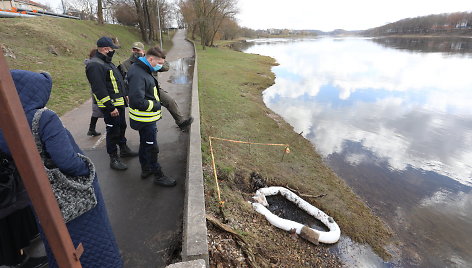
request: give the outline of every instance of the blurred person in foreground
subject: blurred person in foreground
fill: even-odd
[[[118,247],[110,224],[97,177],[95,177],[92,185],[97,199],[97,205],[90,210],[70,221],[66,225],[71,236],[73,243],[77,247],[79,243],[83,244],[85,250],[80,259],[82,267],[93,268],[119,268],[123,266]],[[41,144],[44,152],[50,157],[52,164],[62,172],[71,176],[85,176],[91,173],[89,167],[77,154],[83,154],[75,142],[71,134],[64,126],[56,113],[47,109],[42,114],[39,120],[39,126],[38,130]],[[11,74],[28,122],[32,127],[34,116],[38,110],[44,108],[50,97],[52,86],[52,80],[50,75],[46,73],[38,73],[21,70],[12,70]],[[49,268],[54,268],[58,266],[44,234],[40,228],[41,233],[49,261]],[[10,149],[2,135],[0,135],[0,149],[10,155]]]

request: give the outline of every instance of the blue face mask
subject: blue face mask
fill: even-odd
[[[154,73],[155,72],[159,71],[162,67],[163,65],[158,64],[154,67],[153,68]]]
[[[138,59],[140,60],[148,66],[152,72],[156,72],[160,70],[161,69],[163,65],[158,64],[154,67],[152,66],[146,58],[147,57],[139,57]]]

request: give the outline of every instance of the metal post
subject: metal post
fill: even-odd
[[[157,3],[158,19],[159,30],[160,38],[160,48],[163,49],[162,38],[161,24],[160,21],[160,15],[159,0]]]
[[[82,268],[79,259],[83,249],[81,243],[76,251],[63,219],[56,200],[53,193],[46,173],[32,136],[31,130],[25,115],[5,58],[2,52],[0,54],[0,127],[14,159],[27,191],[58,264],[62,268]]]

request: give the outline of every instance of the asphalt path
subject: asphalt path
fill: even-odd
[[[97,131],[102,132],[102,136],[94,137],[86,136],[91,114],[91,99],[83,104],[61,117],[64,125],[72,134],[76,142],[93,161],[97,169],[100,184],[105,200],[113,230],[117,239],[126,267],[165,267],[169,262],[177,259],[181,249],[183,208],[189,134],[180,130],[167,110],[163,107],[163,118],[157,123],[158,127],[159,161],[166,175],[175,178],[178,186],[168,188],[154,185],[151,177],[143,180],[139,177],[141,171],[138,158],[123,159],[129,168],[125,171],[117,171],[109,168],[109,158],[106,152],[105,143],[105,126],[102,118],[98,120]],[[167,54],[167,58],[172,68],[167,72],[159,74],[159,83],[176,101],[184,115],[188,116],[190,109],[192,76],[193,72],[194,54],[193,46],[185,39],[185,30],[178,30],[173,39],[174,46]],[[129,148],[138,151],[139,141],[138,132],[130,128],[128,119],[128,127],[126,132]],[[123,47],[119,53],[127,53],[131,51]]]

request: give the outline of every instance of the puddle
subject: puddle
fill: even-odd
[[[193,78],[194,62],[194,57],[188,57],[186,58],[181,58],[177,60],[170,62],[169,63],[172,74],[169,79],[168,81],[169,83],[178,84],[188,84],[192,83]]]
[[[358,243],[353,241],[347,236],[341,236],[340,240],[335,245],[326,245],[329,249],[329,251],[339,258],[343,264],[344,267],[395,267],[393,263],[384,262],[380,257],[373,252],[370,246]],[[321,222],[305,212],[297,206],[280,195],[266,197],[269,204],[269,210],[274,214],[282,218],[302,223],[314,229],[322,231],[329,231],[329,229]]]

